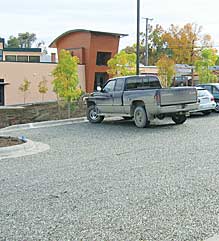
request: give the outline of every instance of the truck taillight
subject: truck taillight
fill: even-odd
[[[160,106],[161,100],[160,95],[158,91],[156,91],[154,98],[158,106],[159,104]]]
[[[211,98],[211,101],[215,101],[213,95]]]

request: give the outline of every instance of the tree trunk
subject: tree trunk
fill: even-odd
[[[194,80],[194,72],[193,65],[191,71],[192,69],[192,86],[194,86],[195,85]]]
[[[59,96],[57,94],[57,105],[58,111],[59,119],[61,119],[61,113],[60,109]]]
[[[71,116],[71,102],[69,100],[67,104],[68,112],[68,118],[72,117]]]

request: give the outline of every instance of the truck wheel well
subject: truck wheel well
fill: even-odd
[[[91,105],[95,105],[95,102],[91,101],[88,101],[87,103],[87,107],[90,107]]]
[[[131,111],[131,116],[135,115],[134,114],[134,111],[137,106],[141,106],[145,107],[145,105],[143,101],[133,101],[132,103],[130,113]]]

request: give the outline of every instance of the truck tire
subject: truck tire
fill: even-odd
[[[184,115],[179,115],[175,114],[177,115],[172,116],[172,120],[177,124],[182,124],[186,121],[187,117]]]
[[[98,115],[97,108],[95,105],[92,105],[88,107],[87,110],[87,118],[90,123],[101,123],[103,121],[104,117],[105,116],[102,116]]]
[[[134,119],[135,125],[139,128],[143,128],[149,125],[149,123],[145,109],[143,106],[137,106],[134,111]]]
[[[215,112],[219,113],[217,112],[219,112],[219,103],[217,101],[216,103]]]

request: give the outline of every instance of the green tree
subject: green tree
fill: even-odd
[[[15,36],[10,36],[7,42],[6,46],[9,48],[19,48],[19,42],[18,38],[14,37]]]
[[[81,94],[81,89],[77,87],[79,82],[78,71],[78,64],[79,60],[76,56],[72,57],[69,51],[63,49],[60,53],[59,58],[59,62],[56,67],[53,71],[52,73],[54,77],[53,84],[53,88],[59,98],[63,99],[68,105],[68,116],[70,119],[71,109],[71,105],[72,101],[77,99],[79,98]]]
[[[163,86],[165,87],[169,87],[171,85],[173,76],[174,76],[175,72],[175,67],[174,69],[175,64],[174,61],[165,55],[163,55],[159,60],[157,63],[158,70],[158,74],[161,80]]]
[[[18,39],[20,43],[20,47],[23,48],[31,48],[32,44],[36,41],[37,37],[36,39],[36,35],[35,33],[31,33],[27,32],[25,33],[19,33],[18,35]]]
[[[28,32],[24,33],[20,33],[19,32],[18,37],[10,36],[7,42],[6,46],[9,48],[31,48],[33,44],[36,41],[37,37],[36,39],[36,35],[35,33],[31,33]]]
[[[164,30],[162,26],[160,25],[156,25],[154,29],[153,28],[149,34],[149,50],[148,48],[149,54],[149,65],[156,65],[157,62],[161,57],[162,56],[166,54],[170,56],[171,52],[168,48],[166,48],[164,39],[163,38]]]
[[[109,68],[107,72],[109,75],[113,77],[118,76],[134,75],[136,72],[136,55],[135,53],[129,54],[124,51],[121,51],[117,54],[107,62],[108,68]]]
[[[144,63],[145,51],[144,41],[145,35],[142,31],[140,34],[140,38],[139,53],[139,62],[143,64]],[[132,46],[128,46],[124,49],[121,51],[125,51],[128,54],[136,54],[136,44],[135,42]]]
[[[218,57],[216,54],[216,50],[215,50],[211,48],[207,48],[202,50],[200,60],[197,60],[195,63],[195,67],[197,72],[199,76],[199,82],[202,83],[216,82],[217,80],[217,76],[212,73],[213,72],[209,70],[209,67],[214,66],[216,62]]]
[[[29,92],[31,82],[27,79],[25,78],[19,87],[19,90],[23,93],[24,103],[25,105],[26,101],[26,97],[28,90]]]
[[[47,92],[48,90],[47,83],[47,79],[46,81],[45,77],[43,77],[43,80],[39,82],[38,86],[38,90],[42,97],[42,103],[44,100],[44,96]]]

